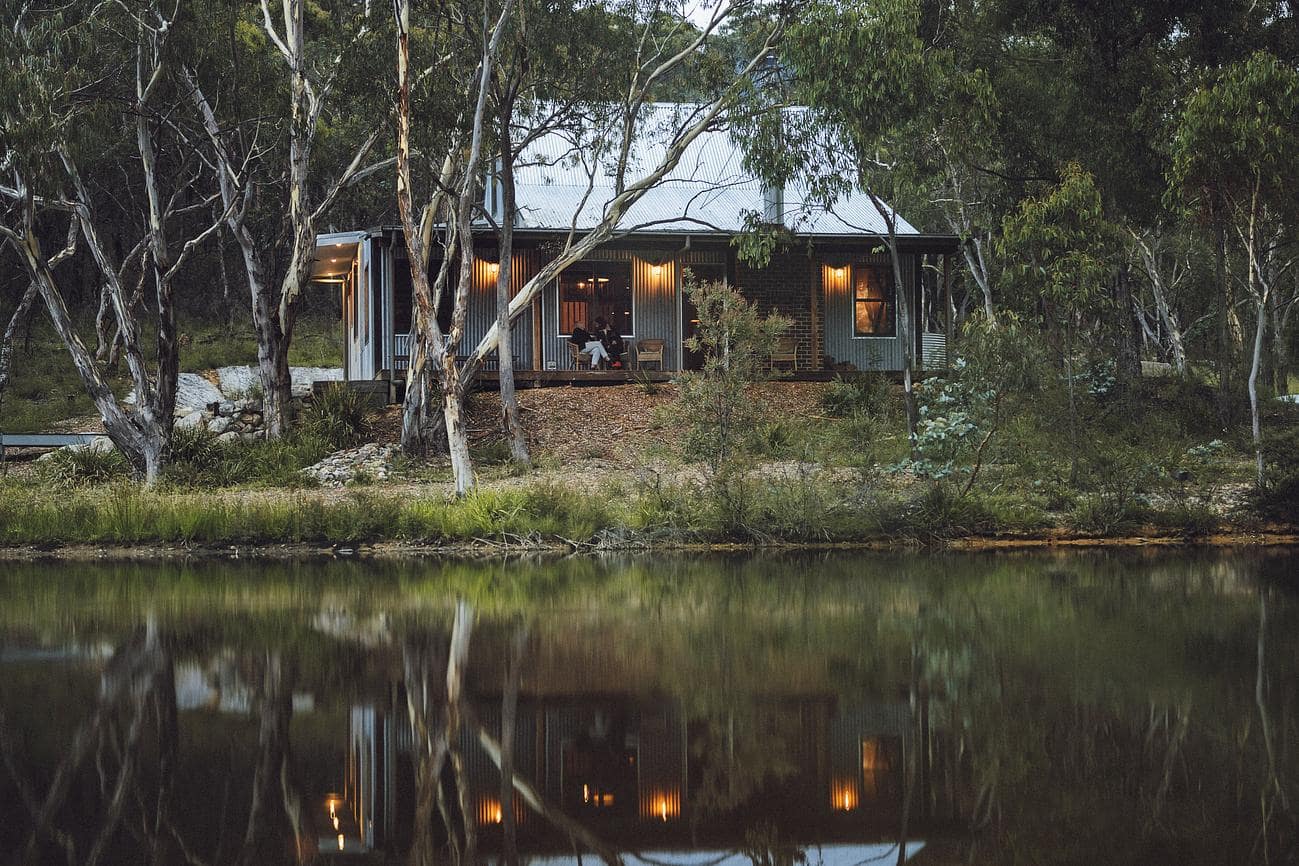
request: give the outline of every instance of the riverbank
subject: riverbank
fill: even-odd
[[[872,483],[868,475],[809,470],[776,472],[770,468],[717,490],[705,481],[679,481],[656,487],[605,471],[604,497],[592,497],[583,480],[566,484],[553,472],[485,480],[481,488],[463,499],[448,498],[440,486],[405,482],[367,487],[198,491],[148,489],[126,483],[57,491],[7,482],[0,487],[0,558],[59,557],[74,559],[227,556],[306,557],[324,555],[407,556],[776,548],[817,550],[933,547],[960,550],[1011,550],[1048,547],[1221,546],[1270,546],[1299,544],[1299,526],[1238,512],[1230,518],[1198,503],[1130,503],[1104,525],[1079,525],[1094,512],[1048,512],[1020,498],[985,494],[960,495],[931,484]],[[573,467],[562,477],[572,480],[599,476],[601,469]]]
[[[749,390],[758,420],[737,438],[738,455],[720,471],[691,456],[673,384],[528,390],[519,394],[534,462],[529,468],[513,463],[499,433],[499,406],[495,394],[476,394],[470,404],[469,427],[479,486],[470,496],[456,499],[446,458],[411,460],[399,454],[399,410],[327,417],[330,405],[314,406],[286,441],[222,441],[205,430],[178,430],[164,481],[149,489],[130,481],[124,461],[113,450],[69,449],[39,460],[14,461],[0,480],[0,545],[6,558],[39,555],[75,557],[241,555],[264,549],[272,556],[334,555],[340,551],[399,556],[503,554],[543,552],[757,548],[890,548],[1011,549],[1046,546],[1219,545],[1290,544],[1299,522],[1287,496],[1266,499],[1254,487],[1247,437],[1206,415],[1203,387],[1168,381],[1144,383],[1144,391],[1097,405],[1084,450],[1071,459],[1053,415],[1031,402],[981,446],[954,450],[959,463],[909,462],[898,394],[878,379],[838,383],[765,382]],[[1273,430],[1293,432],[1291,419],[1276,417]],[[319,434],[342,428],[343,442]]]

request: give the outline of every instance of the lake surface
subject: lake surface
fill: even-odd
[[[292,863],[314,856],[380,863],[534,862],[552,866],[622,860],[630,866],[862,866],[906,860],[915,863],[1299,863],[1299,705],[1299,553],[1275,552],[1186,554],[870,555],[590,559],[469,563],[367,562],[0,565],[0,863]]]

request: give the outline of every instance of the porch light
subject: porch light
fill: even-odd
[[[489,262],[487,266],[489,272],[496,275],[499,271],[500,266],[498,262]]]
[[[652,273],[655,278],[661,276],[662,270],[662,265],[656,264],[652,266]]]

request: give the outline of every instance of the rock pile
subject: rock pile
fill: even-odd
[[[221,441],[252,440],[264,437],[262,401],[256,394],[261,386],[255,369],[248,366],[221,367],[214,376],[219,384],[215,384],[203,375],[191,372],[180,373],[178,378],[174,425],[179,429],[203,428],[216,435]],[[299,401],[309,394],[313,382],[319,380],[338,380],[342,378],[342,368],[292,367],[291,372],[294,401]],[[134,402],[133,394],[125,402]]]
[[[223,400],[211,403],[200,409],[184,407],[186,413],[177,418],[174,426],[178,429],[188,429],[203,428],[216,435],[219,441],[248,440],[259,439],[264,435],[262,405],[260,399]]]
[[[334,453],[315,464],[302,470],[303,474],[318,481],[323,487],[340,487],[361,477],[374,481],[386,480],[391,472],[392,460],[399,450],[396,445],[368,444]]]

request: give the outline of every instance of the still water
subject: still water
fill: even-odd
[[[0,862],[238,864],[345,860],[380,863],[625,863],[629,866],[866,866],[871,863],[1298,863],[1299,553],[1194,554],[874,555],[530,561],[0,565]]]

